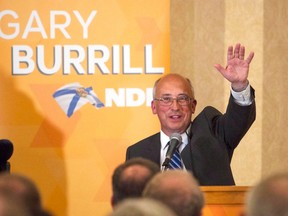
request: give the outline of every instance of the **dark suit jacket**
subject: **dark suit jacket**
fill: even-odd
[[[190,143],[185,147],[181,153],[182,159],[187,170],[191,171],[196,178],[197,178],[200,185],[235,185],[231,169],[230,164],[234,150],[237,146],[254,121],[256,116],[256,109],[254,97],[254,90],[252,89],[251,93],[253,97],[253,103],[248,106],[240,106],[236,104],[231,95],[230,97],[227,109],[224,115],[214,108],[209,106],[204,109],[194,120],[191,127],[191,136]],[[161,146],[160,141],[160,133],[157,133],[127,148],[126,157],[126,161],[134,157],[143,157],[155,162],[160,165],[160,150]]]

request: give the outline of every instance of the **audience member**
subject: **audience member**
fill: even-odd
[[[288,173],[277,173],[260,181],[254,188],[252,188],[250,192],[248,192],[246,204],[246,216],[288,216]]]
[[[146,184],[156,173],[160,172],[159,166],[153,162],[143,158],[134,158],[119,165],[114,171],[112,177],[112,185],[113,193],[111,203],[113,207],[117,204],[124,199],[134,197],[140,197]]]
[[[168,170],[168,171],[160,173],[154,176],[146,186],[143,192],[143,197],[148,198],[153,198],[161,201],[172,209],[179,216],[199,216],[202,214],[202,210],[204,206],[204,196],[201,190],[197,181],[191,174],[192,173],[182,170]]]
[[[161,202],[153,199],[141,198],[128,198],[122,202],[118,205],[116,207],[113,211],[109,216],[176,216],[176,214],[167,206]]]
[[[3,193],[10,194],[12,199],[16,202],[21,203],[28,208],[29,212],[34,216],[47,216],[52,215],[42,207],[42,203],[40,193],[37,187],[33,181],[24,175],[13,173],[4,172],[0,174],[0,192]]]
[[[27,207],[22,204],[24,203],[19,202],[13,198],[13,195],[7,191],[1,191],[0,189],[0,216],[32,216],[29,212]]]

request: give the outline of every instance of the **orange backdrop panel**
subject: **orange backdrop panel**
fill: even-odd
[[[97,0],[61,0],[33,0],[19,1],[2,0],[0,4],[0,43],[1,47],[0,58],[1,83],[0,88],[0,128],[1,138],[10,139],[14,145],[14,153],[11,159],[11,171],[25,174],[32,178],[39,186],[45,206],[57,215],[104,215],[111,210],[110,204],[111,190],[111,176],[114,169],[119,163],[124,161],[126,148],[137,141],[159,130],[158,118],[150,111],[151,91],[154,81],[169,69],[169,1]],[[88,102],[68,117],[52,96],[62,86],[76,82],[85,88],[92,87],[99,100],[103,102],[104,107],[97,109]]]

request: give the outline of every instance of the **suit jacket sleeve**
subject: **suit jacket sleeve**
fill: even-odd
[[[247,132],[255,120],[256,116],[256,110],[254,89],[251,87],[252,104],[248,106],[240,106],[234,102],[234,98],[230,95],[230,97],[226,112],[223,116],[221,114],[218,118],[220,119],[215,118],[212,123],[215,127],[216,136],[223,139],[229,149],[234,150]]]
[[[255,100],[250,106],[241,106],[235,103],[232,95],[229,100],[229,103],[225,114],[220,113],[218,110],[212,107],[206,107],[195,119],[192,124],[191,131],[192,137],[189,145],[186,146],[181,155],[186,167],[191,170],[201,185],[235,185],[231,169],[230,164],[234,150],[237,146],[254,121],[256,114]],[[252,88],[252,92],[254,96],[254,92]]]

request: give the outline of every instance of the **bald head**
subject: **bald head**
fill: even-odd
[[[248,195],[246,208],[247,212],[247,216],[288,216],[288,173],[279,173],[271,176],[259,182],[251,191]]]
[[[193,176],[188,172],[181,170],[168,170],[168,171],[155,175],[147,185],[143,193],[143,197],[154,198],[161,201],[169,206],[180,216],[197,216],[201,215],[201,211],[204,205],[204,200],[202,191],[201,191],[197,182]]]
[[[144,165],[134,164],[136,165],[131,165],[131,166],[126,168],[123,172],[121,178],[122,176],[122,181],[126,181],[132,178],[134,178],[136,182],[137,181],[141,181],[140,180],[145,178],[151,174],[151,170],[147,167],[143,166]]]
[[[184,77],[180,74],[172,73],[165,75],[157,80],[156,81],[154,84],[153,91],[153,98],[156,98],[160,94],[159,90],[163,88],[163,86],[167,85],[168,84],[176,85],[180,87],[186,91],[187,95],[188,95],[192,98],[195,98],[194,91],[194,89],[191,82],[188,78]]]
[[[113,207],[114,206],[124,199],[134,197],[138,197],[142,196],[142,193],[147,183],[156,173],[160,172],[160,167],[152,161],[142,158],[133,158],[119,165],[114,171],[112,178],[112,182],[113,194],[111,202]]]
[[[122,202],[118,205],[117,206],[109,216],[176,216],[176,214],[167,206],[161,202],[154,199],[140,198],[128,198]]]

